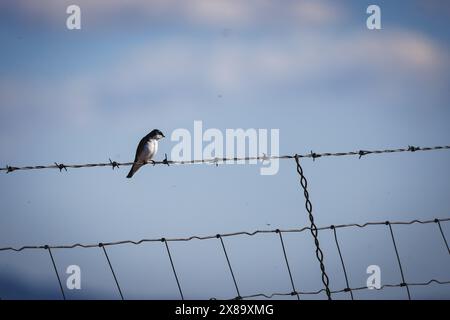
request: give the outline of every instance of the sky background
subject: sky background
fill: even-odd
[[[249,0],[211,1],[140,0],[120,1],[10,0],[0,2],[0,166],[103,162],[110,158],[120,162],[132,161],[138,140],[156,127],[168,136],[178,127],[192,131],[194,120],[202,120],[204,128],[249,128],[280,129],[280,154],[347,151],[396,147],[448,145],[450,140],[450,61],[449,57],[450,3],[446,1],[301,1]],[[129,168],[102,168],[24,171],[0,175],[0,246],[93,243],[132,239],[205,235],[247,230],[298,228],[309,225],[294,160],[282,160],[277,176],[260,176],[258,165],[210,165],[144,167],[131,179],[125,178]],[[442,151],[349,157],[302,160],[317,226],[355,222],[443,218],[450,217],[450,152]],[[164,246],[159,242],[106,248],[126,299],[179,299],[179,294]],[[292,291],[277,236],[272,234],[224,239],[242,295]],[[233,298],[236,294],[219,242],[214,240],[169,244],[186,299]],[[25,250],[21,252],[0,251],[0,299],[61,299],[61,295],[48,253],[43,250]],[[366,267],[373,264],[381,266],[381,284],[402,282],[388,229],[384,226],[338,231],[351,287],[366,286]],[[450,281],[450,256],[435,224],[393,227],[407,282],[425,282],[433,278]],[[68,299],[119,299],[111,273],[100,248],[52,251],[63,282],[67,265],[80,265],[82,274],[82,290],[64,290]],[[313,291],[323,288],[310,233],[285,235],[285,245],[298,291]],[[344,277],[331,232],[318,233],[332,290],[345,289]],[[450,299],[450,285],[411,287],[412,299]],[[405,288],[390,288],[379,291],[357,291],[355,299],[406,299]],[[72,3],[81,6],[82,30],[71,31],[66,28],[66,7]],[[371,3],[381,6],[382,30],[366,29],[366,9]],[[168,138],[161,141],[158,161],[176,144]],[[450,223],[442,223],[443,232],[450,238]],[[301,297],[308,299],[324,299],[325,295]],[[334,298],[349,299],[345,292]]]

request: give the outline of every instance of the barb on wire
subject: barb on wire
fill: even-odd
[[[165,157],[162,162],[164,164],[168,166],[170,166],[170,164],[167,157],[167,153],[165,153]]]
[[[248,157],[231,157],[204,159],[198,159],[182,161],[167,160],[167,153],[162,161],[157,161],[151,160],[147,162],[127,162],[121,163],[113,161],[102,163],[74,164],[59,164],[55,162],[54,165],[48,165],[26,166],[21,167],[13,166],[0,167],[0,171],[5,171],[8,173],[15,171],[46,169],[58,169],[61,171],[70,168],[114,167],[115,168],[121,166],[130,166],[134,164],[171,165],[181,165],[205,163],[218,165],[219,162],[224,163],[238,161],[249,161],[253,160],[262,161],[269,161],[275,159],[285,160],[286,159],[293,159],[297,156],[299,158],[311,158],[314,160],[321,157],[357,156],[360,158],[370,154],[380,154],[406,152],[429,151],[450,149],[450,145],[445,146],[421,147],[408,146],[408,148],[389,149],[377,150],[362,150],[346,152],[340,152],[330,153],[332,152],[319,153],[311,152],[307,154],[303,154],[274,156],[267,156],[267,155]]]
[[[315,159],[320,157],[323,155],[315,153],[311,150],[310,154],[309,155],[313,160],[314,162],[315,160]]]
[[[357,153],[359,154],[359,159],[360,159],[364,156],[370,153],[370,151],[361,150]]]
[[[54,162],[55,166],[60,170],[60,172],[64,169],[67,173],[67,167],[63,164],[59,164],[56,162]]]
[[[116,161],[111,161],[113,160],[109,159],[110,164],[113,170],[116,168],[117,168],[121,167],[119,165]]]
[[[299,158],[296,154],[295,159],[297,167],[297,171],[300,177],[300,183],[302,187],[304,192],[305,202],[305,206],[308,213],[309,219],[311,224],[310,231],[313,237],[316,248],[316,256],[319,262],[322,275],[322,281],[325,287],[326,293],[329,300],[331,300],[331,293],[329,287],[329,278],[326,272],[325,267],[323,260],[324,260],[324,256],[319,244],[318,235],[318,230],[316,225],[314,221],[314,217],[312,213],[312,205],[309,199],[309,194],[307,190],[307,181],[304,175],[303,170],[300,164]]]
[[[8,164],[6,167],[6,173],[9,173],[14,171],[18,169],[19,168],[9,166]]]

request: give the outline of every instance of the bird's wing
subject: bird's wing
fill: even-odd
[[[142,138],[137,147],[136,153],[135,155],[135,159],[134,161],[135,163],[138,162],[139,158],[139,155],[143,150],[146,143],[146,137]]]

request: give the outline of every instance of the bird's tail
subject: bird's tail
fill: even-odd
[[[134,164],[133,165],[129,172],[127,176],[127,178],[131,178],[135,173],[142,165]]]

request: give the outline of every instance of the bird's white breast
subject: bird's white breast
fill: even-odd
[[[144,146],[142,153],[141,153],[139,161],[147,161],[151,159],[156,153],[158,149],[158,142],[159,141],[151,139],[153,140],[149,140]]]

